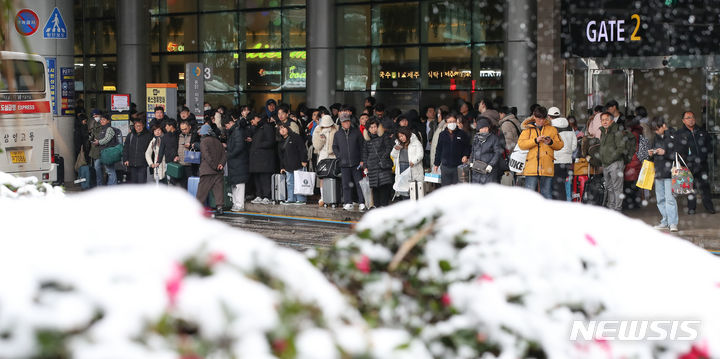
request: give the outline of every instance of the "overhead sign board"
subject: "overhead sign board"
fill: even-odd
[[[687,0],[676,2],[663,0],[630,1],[610,0],[562,0],[562,21],[561,44],[563,57],[632,57],[686,55],[706,55],[718,52],[716,42],[720,35],[720,26],[716,26],[720,11],[717,6],[707,6],[706,0]]]
[[[64,21],[58,8],[55,7],[47,21],[44,27],[43,32],[43,37],[46,39],[67,39],[68,35],[68,31]]]

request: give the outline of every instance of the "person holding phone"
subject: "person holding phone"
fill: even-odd
[[[655,137],[648,151],[650,157],[654,164],[655,170],[655,179],[654,183],[658,209],[662,217],[660,223],[653,228],[663,230],[668,229],[672,232],[677,232],[679,219],[677,202],[675,198],[672,194],[671,185],[671,171],[677,148],[675,141],[675,134],[673,130],[669,129],[662,117],[654,117],[651,122],[651,127],[655,133]]]
[[[551,126],[547,118],[548,112],[545,107],[539,106],[534,109],[532,116],[524,121],[522,125],[524,129],[520,135],[518,141],[518,145],[521,150],[529,150],[527,157],[523,173],[525,177],[525,188],[535,191],[539,191],[544,198],[548,199],[552,199],[552,180],[554,176],[554,152],[563,148],[564,142],[560,137],[556,128]]]

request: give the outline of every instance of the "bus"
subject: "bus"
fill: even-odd
[[[41,182],[56,182],[58,169],[54,159],[53,118],[51,106],[51,99],[45,59],[41,56],[16,52],[0,51],[0,171],[22,177],[35,177]]]

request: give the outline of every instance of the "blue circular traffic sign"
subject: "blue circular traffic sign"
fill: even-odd
[[[39,26],[39,19],[36,13],[29,9],[22,9],[16,14],[15,21],[15,27],[19,34],[26,36],[29,36],[33,34],[38,30]]]

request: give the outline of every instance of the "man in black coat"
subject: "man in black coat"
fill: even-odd
[[[256,197],[251,203],[270,204],[271,192],[271,177],[276,167],[275,138],[274,127],[270,124],[258,114],[249,115],[251,119],[251,127],[252,136],[249,140],[250,144],[250,149],[249,170],[254,182],[256,191]]]
[[[145,153],[153,136],[145,127],[145,120],[137,118],[133,120],[133,130],[127,136],[124,144],[123,151],[122,160],[128,171],[129,183],[138,184],[143,184],[147,182],[147,163],[145,157]]]
[[[299,170],[307,166],[307,149],[301,136],[290,129],[289,125],[285,123],[279,123],[277,126],[280,137],[278,144],[280,165],[280,172],[286,174],[286,180],[287,200],[281,204],[293,204],[302,205],[306,204],[306,196],[297,194],[294,194],[294,171]]]
[[[457,184],[459,180],[457,167],[462,163],[466,163],[471,152],[471,148],[470,139],[466,132],[457,128],[457,124],[458,114],[451,114],[445,120],[448,126],[439,134],[434,165],[434,172],[441,168],[441,186]]]
[[[247,123],[246,119],[241,118],[237,121],[232,117],[223,117],[222,123],[226,130],[228,139],[227,146],[227,154],[228,182],[232,189],[232,198],[233,202],[232,211],[243,211],[245,198],[245,183],[250,179],[249,166],[249,161],[250,143],[246,141],[246,132]]]
[[[696,186],[695,188],[696,192],[701,192],[702,196],[703,205],[708,213],[715,214],[714,204],[713,206],[709,182],[709,175],[708,156],[712,149],[712,143],[711,136],[703,129],[697,126],[694,113],[690,111],[683,112],[683,125],[676,133],[679,147],[678,152],[686,162],[693,175]],[[688,214],[695,214],[697,205],[697,197],[694,193],[688,196]]]
[[[335,133],[332,149],[337,158],[341,169],[341,176],[343,191],[344,210],[353,210],[352,200],[351,185],[353,183],[358,197],[359,208],[361,211],[365,209],[363,193],[359,183],[362,178],[361,168],[363,167],[363,163],[361,159],[361,153],[364,142],[362,135],[357,128],[351,126],[350,118],[346,117],[340,117],[341,129]]]

